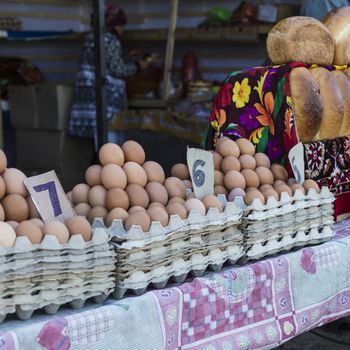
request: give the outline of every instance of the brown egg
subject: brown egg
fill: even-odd
[[[166,227],[168,225],[169,219],[169,215],[165,209],[160,207],[158,207],[148,208],[147,213],[152,221],[159,221],[163,227]]]
[[[173,166],[171,170],[171,175],[174,177],[176,177],[182,180],[189,180],[190,178],[190,174],[187,165],[180,163],[178,163]]]
[[[170,199],[169,198],[168,204],[174,203],[178,203],[183,204],[185,203],[185,199],[178,197],[174,197]]]
[[[173,215],[178,215],[181,219],[185,220],[187,217],[187,212],[185,206],[180,203],[170,203],[166,206],[166,210],[170,216]]]
[[[271,168],[271,164],[270,160],[266,154],[258,152],[258,153],[255,154],[254,157],[256,161],[256,166],[259,167]]]
[[[1,174],[6,170],[7,166],[7,158],[4,152],[0,149],[0,174]]]
[[[219,186],[214,186],[214,194],[217,195],[221,194],[227,196],[228,192],[226,188],[223,186],[217,185]]]
[[[272,186],[268,184],[264,184],[265,185],[261,185],[259,188],[259,191],[262,192],[263,192],[267,189],[274,189],[273,186]]]
[[[6,188],[6,193],[9,194],[18,194],[24,197],[28,196],[28,192],[24,184],[24,181],[26,178],[25,174],[19,170],[15,168],[9,168],[7,169],[6,169],[2,176],[5,182]]]
[[[88,201],[89,203],[92,207],[97,206],[103,206],[103,208],[106,204],[106,198],[107,190],[101,185],[96,185],[89,190],[88,197]]]
[[[66,195],[68,199],[71,203],[73,203],[72,192],[73,191],[70,191],[66,193]]]
[[[34,223],[30,221],[26,220],[18,224],[18,225],[15,230],[18,237],[21,236],[26,236],[30,240],[32,244],[37,244],[41,243],[43,236],[42,230]]]
[[[27,199],[28,204],[29,208],[29,218],[40,218],[40,215],[37,209],[37,208],[34,203],[31,196],[30,195]]]
[[[86,218],[82,216],[73,216],[65,222],[66,225],[71,236],[72,235],[81,234],[84,240],[86,241],[90,241],[92,236],[92,229],[90,224]]]
[[[43,228],[45,224],[44,223],[41,219],[37,218],[31,218],[29,221],[33,223],[39,227],[41,229]]]
[[[165,174],[163,169],[161,165],[156,162],[152,161],[146,161],[142,166],[145,171],[147,176],[148,182],[155,181],[160,183],[163,184],[165,179]]]
[[[258,176],[254,170],[248,169],[243,169],[241,172],[241,173],[244,177],[246,184],[247,187],[250,187],[259,188],[260,182],[259,176]]]
[[[98,165],[92,165],[86,170],[85,175],[85,179],[87,184],[91,187],[102,184],[101,181],[101,176],[102,166]]]
[[[141,165],[135,162],[131,161],[124,163],[123,169],[125,173],[127,179],[127,183],[130,184],[136,184],[142,186],[140,187],[145,187],[147,183],[147,175],[145,171]]]
[[[192,211],[196,211],[198,213],[203,216],[206,214],[206,209],[202,201],[196,198],[191,198],[187,200],[186,201],[184,205],[188,214]]]
[[[108,164],[115,164],[121,167],[124,163],[124,154],[122,150],[118,145],[111,143],[105,143],[101,148],[99,152],[99,157],[100,163],[104,166]]]
[[[246,182],[244,177],[240,172],[233,170],[231,170],[225,174],[224,180],[225,186],[228,190],[232,190],[234,188],[239,187],[243,189],[245,189],[246,185]]]
[[[125,190],[128,195],[130,203],[130,206],[140,206],[144,208],[147,208],[149,204],[149,197],[145,189],[142,187],[138,185],[134,184],[129,184],[126,188]]]
[[[270,185],[273,185],[274,181],[274,178],[272,172],[268,169],[264,167],[257,167],[255,170],[255,171],[259,178],[261,186],[262,185],[266,184]]]
[[[302,185],[295,183],[293,184],[291,184],[290,187],[294,195],[294,193],[295,193],[297,189],[300,189],[301,190],[303,194],[305,194],[305,190]]]
[[[133,161],[137,163],[142,165],[145,161],[145,152],[143,148],[140,144],[135,141],[129,140],[130,141],[126,141],[122,146],[122,149],[124,153],[125,159],[127,161]]]
[[[193,189],[192,182],[189,180],[182,180],[182,181],[184,184],[186,189],[191,189],[191,190]]]
[[[72,194],[72,198],[74,205],[77,205],[79,203],[87,203],[88,201],[88,195],[90,190],[90,186],[84,183],[81,183],[73,187]]]
[[[247,139],[245,138],[240,138],[236,140],[236,144],[237,144],[240,150],[240,153],[243,154],[252,155],[252,157],[255,153],[255,148],[254,144]]]
[[[186,198],[186,189],[182,181],[179,179],[175,177],[169,177],[165,180],[164,184],[169,196],[169,198],[175,197]]]
[[[214,165],[214,169],[217,170],[221,170],[221,166],[223,158],[218,152],[212,151]]]
[[[290,187],[292,184],[296,184],[296,179],[292,178],[289,178],[287,182],[287,183]]]
[[[217,148],[219,144],[227,140],[231,140],[229,137],[225,136],[218,138],[216,142],[216,146]]]
[[[55,235],[59,243],[63,244],[68,242],[69,238],[69,232],[67,228],[62,222],[56,221],[52,221],[45,224],[42,231],[44,235]]]
[[[258,198],[264,206],[265,202],[265,198],[263,194],[259,191],[257,190],[255,191],[251,191],[248,193],[246,195],[244,199],[246,204],[249,205],[251,205],[256,197],[257,198]]]
[[[0,175],[0,200],[5,196],[6,192],[6,185],[4,180]]]
[[[127,179],[125,174],[123,170],[119,165],[113,164],[108,164],[103,167],[103,168],[101,172],[101,181],[103,185],[106,189],[110,189],[114,187],[125,189],[125,188],[127,184]]]
[[[225,175],[228,171],[233,170],[240,171],[241,169],[241,164],[237,157],[233,156],[230,156],[223,158],[221,165],[222,171]]]
[[[214,186],[221,185],[219,186],[223,186],[224,184],[224,174],[221,172],[217,170],[214,170]]]
[[[151,202],[158,202],[165,206],[167,204],[168,200],[168,193],[166,189],[163,185],[158,182],[151,182],[146,185],[145,189],[148,194],[149,198]]]
[[[254,170],[256,167],[256,162],[255,158],[251,155],[247,154],[243,154],[239,157],[239,161],[241,165],[242,170],[243,169],[249,169]]]
[[[125,230],[129,230],[133,225],[139,225],[144,233],[149,231],[151,221],[149,215],[145,212],[141,211],[137,211],[129,215],[125,220],[124,224]]]
[[[273,197],[277,200],[275,201],[279,201],[279,195],[276,190],[275,190],[271,188],[267,188],[266,190],[262,191],[263,196],[264,194],[265,201],[267,201],[269,197]]]
[[[249,186],[251,187],[246,187],[245,192],[247,193],[251,191],[255,191],[259,189],[257,187]]]
[[[122,208],[126,210],[128,210],[130,202],[127,193],[123,190],[119,188],[113,188],[109,190],[108,191],[106,195],[106,207],[109,211],[113,209],[114,208]]]
[[[306,180],[305,180],[303,184],[303,188],[304,188],[306,193],[308,193],[308,192],[310,188],[314,188],[316,191],[316,193],[320,193],[320,189],[318,185],[314,180],[308,179]]]
[[[280,185],[285,184],[286,184],[286,182],[282,180],[275,180],[273,186],[274,188]]]
[[[91,208],[91,206],[87,203],[80,203],[74,207],[74,209],[75,213],[79,216],[87,216]]]
[[[19,224],[18,222],[12,221],[7,221],[5,222],[9,225],[15,230],[16,228]]]
[[[142,211],[146,212],[148,211],[144,208],[140,206],[135,206],[131,207],[128,211],[128,215],[129,215],[137,211]]]
[[[0,246],[1,246],[6,249],[9,248],[13,247],[14,244],[16,239],[16,234],[14,229],[8,224],[4,222],[0,222]]]
[[[293,195],[293,193],[291,189],[288,185],[285,184],[281,184],[275,187],[276,193],[277,191],[280,197],[281,195],[281,193],[286,192],[291,196]]]
[[[237,157],[237,159],[240,155],[240,150],[238,146],[235,141],[229,139],[221,142],[217,145],[216,150],[222,157],[233,156]]]
[[[147,209],[149,209],[155,207],[160,207],[164,209],[165,209],[165,206],[162,204],[158,202],[153,202],[151,203],[150,203]]]
[[[277,180],[282,180],[286,182],[288,179],[288,174],[285,168],[279,164],[272,164],[271,166],[271,170],[274,176],[274,179]]]
[[[5,221],[5,212],[3,207],[0,203],[0,220],[1,222]]]
[[[124,221],[129,215],[129,214],[125,209],[121,208],[113,208],[109,213],[106,218],[106,223],[107,227],[111,226],[114,219],[115,220],[122,220]]]
[[[104,221],[108,213],[108,212],[106,208],[101,206],[96,206],[92,208],[91,208],[87,216],[88,221],[92,224],[95,218],[102,218]]]
[[[207,211],[210,208],[218,208],[219,212],[222,212],[223,210],[223,206],[219,199],[214,195],[210,194],[205,196],[202,198],[202,201]]]
[[[2,201],[2,205],[4,209],[6,221],[12,221],[21,222],[28,219],[29,215],[29,207],[26,199],[18,194],[8,194]]]
[[[238,187],[231,190],[228,196],[228,201],[232,202],[233,201],[234,201],[236,197],[242,197],[244,200],[246,193],[243,189],[242,189]]]

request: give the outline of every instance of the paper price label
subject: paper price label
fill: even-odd
[[[290,151],[288,157],[295,177],[296,181],[298,184],[302,184],[305,180],[305,170],[304,153],[304,149],[303,144],[300,142],[294,146]]]
[[[75,213],[54,171],[51,171],[46,173],[28,178],[23,181],[28,190],[36,207],[44,222],[48,222],[54,220],[64,222],[69,218],[75,215]]]
[[[194,192],[196,197],[200,199],[206,195],[214,193],[214,166],[212,153],[200,149],[192,148],[187,148],[187,163],[191,178]]]

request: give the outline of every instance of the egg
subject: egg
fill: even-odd
[[[118,145],[111,143],[105,143],[101,148],[99,152],[99,157],[100,163],[104,166],[108,164],[115,164],[121,167],[124,163],[124,154],[122,150]]]
[[[223,158],[218,152],[212,151],[214,167],[215,170],[221,170],[221,166]]]
[[[272,164],[271,166],[271,170],[274,176],[274,179],[277,180],[282,180],[286,182],[288,179],[288,174],[285,168],[279,164]]]
[[[180,197],[174,197],[170,199],[169,198],[168,204],[174,203],[178,203],[183,204],[185,203],[185,199],[184,199]]]
[[[202,201],[196,198],[191,198],[185,201],[184,206],[188,214],[192,211],[196,211],[198,213],[203,216],[206,214],[206,209]]]
[[[214,170],[214,186],[220,185],[223,186],[224,184],[224,174],[221,172],[217,170]]]
[[[72,191],[70,191],[66,193],[66,195],[68,199],[71,203],[73,202],[72,193]]]
[[[226,188],[224,186],[218,185],[216,186],[214,186],[214,194],[217,195],[221,194],[227,196],[228,192]]]
[[[249,186],[251,187],[246,187],[245,192],[247,193],[251,191],[255,191],[259,189],[256,187]]]
[[[128,195],[130,203],[130,206],[140,206],[144,208],[147,208],[149,204],[149,197],[145,189],[142,187],[136,184],[129,184],[126,188],[125,190]]]
[[[24,181],[26,178],[25,174],[19,170],[15,168],[10,168],[6,169],[2,176],[3,176],[3,180],[5,181],[6,191],[7,194],[18,194],[24,197],[28,196],[28,192],[24,184]]]
[[[4,180],[0,175],[0,200],[5,196],[6,192],[6,185]]]
[[[113,222],[113,220],[120,220],[124,221],[129,215],[129,214],[125,209],[121,208],[113,208],[108,214],[106,218],[106,223],[107,227],[111,226]]]
[[[276,193],[277,191],[280,197],[282,193],[285,192],[289,194],[291,197],[293,194],[293,193],[291,189],[288,185],[284,184],[281,184],[275,187]]]
[[[239,157],[239,161],[241,165],[242,170],[243,169],[249,169],[254,170],[256,167],[256,162],[255,158],[251,155],[247,154],[243,154]]]
[[[310,188],[314,188],[316,191],[316,193],[320,193],[320,189],[318,185],[314,180],[308,179],[306,180],[305,180],[303,184],[303,188],[304,188],[306,193],[308,193]]]
[[[246,184],[247,187],[251,187],[258,188],[260,184],[260,180],[259,177],[254,170],[248,169],[243,169],[241,172],[241,173],[244,177]]]
[[[234,201],[236,197],[242,197],[244,199],[246,192],[242,189],[238,187],[231,190],[228,196],[228,201],[232,202]]]
[[[255,153],[255,147],[252,142],[245,138],[240,138],[236,140],[236,143],[238,146],[241,154],[254,155]]]
[[[218,212],[223,212],[223,205],[220,201],[215,195],[210,194],[205,196],[200,200],[203,202],[207,212],[209,209],[210,208],[216,208],[220,211]]]
[[[76,205],[79,203],[87,203],[88,201],[88,195],[90,190],[90,186],[84,183],[79,183],[81,184],[77,184],[72,190],[72,196],[73,204]]]
[[[6,221],[13,221],[20,222],[28,219],[29,215],[29,207],[26,199],[20,195],[18,194],[8,194],[2,201],[2,205],[5,212],[5,215]]]
[[[150,225],[151,221],[149,215],[145,212],[141,211],[137,211],[129,215],[125,220],[124,224],[125,230],[129,230],[133,225],[139,225],[141,228],[143,232],[148,232]]]
[[[275,190],[272,188],[267,188],[266,190],[262,191],[263,196],[264,194],[265,201],[267,201],[269,197],[273,197],[277,200],[275,201],[279,201],[279,195],[276,190]]]
[[[41,219],[37,218],[32,218],[28,221],[30,221],[36,225],[41,229],[43,228],[45,224],[44,223]]]
[[[16,235],[15,231],[12,226],[7,223],[3,222],[0,222],[0,245],[5,249],[13,247],[14,244],[16,239]]]
[[[225,136],[218,138],[216,142],[216,146],[217,148],[219,144],[227,140],[231,140],[229,137]]]
[[[163,169],[161,165],[156,162],[152,161],[146,161],[142,166],[146,173],[148,181],[149,182],[155,181],[160,183],[163,184],[165,179],[165,174]]]
[[[129,215],[137,211],[142,211],[146,212],[147,211],[144,207],[138,206],[135,206],[131,207],[128,211],[128,213]]]
[[[193,189],[192,182],[189,180],[182,180],[182,181],[184,184],[186,189],[191,189],[191,190]]]
[[[234,188],[239,187],[243,189],[245,189],[246,185],[246,182],[244,177],[240,172],[233,170],[231,170],[225,174],[224,180],[225,186],[228,190],[232,190]]]
[[[217,145],[216,150],[222,157],[233,156],[237,157],[237,159],[240,155],[240,150],[238,146],[235,141],[231,140],[232,139],[228,139],[221,142]]]
[[[5,212],[3,207],[0,203],[0,221],[5,221]]]
[[[151,202],[158,202],[165,206],[167,204],[168,200],[168,193],[166,189],[163,185],[158,182],[151,182],[146,185],[145,189],[148,194],[149,198]]]
[[[178,215],[181,219],[185,220],[187,217],[187,213],[186,209],[183,204],[179,203],[169,203],[166,207],[166,211],[168,212],[169,216],[174,215]]]
[[[165,209],[165,206],[162,204],[158,202],[153,202],[151,203],[150,203],[147,209],[149,209],[155,207],[160,207],[164,209]]]
[[[7,158],[4,152],[0,149],[0,174],[1,174],[6,170],[7,166]]]
[[[225,175],[228,171],[233,170],[240,171],[241,169],[241,164],[238,158],[234,156],[230,156],[223,158],[221,165],[222,171]]]
[[[46,223],[43,228],[42,231],[44,235],[55,235],[59,243],[63,244],[68,242],[69,238],[69,232],[67,228],[62,222],[58,221],[53,221]]]
[[[257,167],[255,170],[255,171],[259,178],[261,186],[262,185],[266,184],[270,185],[273,185],[274,181],[274,177],[272,173],[268,168],[262,167]]]
[[[175,177],[169,177],[165,180],[164,184],[169,196],[169,198],[175,197],[186,198],[186,190],[185,186],[181,180]]]
[[[79,216],[87,216],[91,208],[91,206],[87,203],[78,203],[74,208],[74,212]]]
[[[165,209],[160,207],[152,207],[154,208],[149,208],[147,211],[147,213],[152,221],[159,221],[163,227],[166,227],[168,225],[169,219],[169,215]]]
[[[88,167],[85,173],[85,179],[87,184],[91,187],[102,184],[101,181],[101,176],[102,166],[96,164],[89,167]]]
[[[103,208],[106,204],[106,200],[107,190],[101,185],[96,185],[89,190],[88,195],[88,203],[92,206],[90,207],[99,206],[103,206]]]
[[[273,189],[273,186],[272,186],[268,184],[263,184],[265,185],[261,185],[259,188],[260,191],[263,192],[267,189]]]
[[[188,180],[190,179],[190,175],[189,170],[186,164],[180,163],[174,164],[171,170],[171,176],[176,177],[182,180]]]
[[[6,223],[10,225],[13,229],[17,229],[15,228],[20,224],[18,222],[12,221],[6,221]]]
[[[290,187],[292,184],[296,184],[296,179],[292,178],[290,178],[287,180],[287,183]]]
[[[40,218],[40,215],[35,204],[34,203],[31,196],[30,195],[27,199],[27,201],[29,209],[29,218]]]
[[[135,141],[131,140],[128,141],[127,141],[122,145],[122,149],[124,153],[125,159],[127,161],[133,161],[137,163],[142,165],[145,161],[145,152],[143,148],[140,144]]]
[[[283,184],[286,184],[286,182],[282,180],[275,180],[273,186],[274,187],[276,187]]]
[[[106,203],[106,207],[109,211],[115,208],[122,208],[126,210],[128,210],[130,202],[129,199],[128,194],[123,190],[119,188],[111,188],[111,189],[107,191],[105,202]]]
[[[258,153],[255,154],[254,157],[256,161],[256,166],[259,167],[271,168],[271,164],[270,160],[266,154],[258,152]]]
[[[70,234],[70,235],[74,235],[81,234],[85,242],[86,241],[90,241],[92,237],[92,229],[90,224],[86,218],[82,216],[74,216],[70,218],[65,222],[65,223]]]
[[[114,187],[120,188],[124,190],[127,185],[127,179],[125,173],[122,168],[118,165],[114,164],[107,164],[102,168],[101,175],[101,181],[103,185],[106,189],[110,189]]]
[[[142,166],[139,164],[135,162],[131,161],[124,163],[123,169],[125,173],[127,179],[127,183],[130,184],[137,184],[141,186],[141,187],[145,187],[147,183],[147,175]]]
[[[15,230],[18,237],[22,236],[26,236],[31,242],[33,244],[37,244],[41,243],[43,236],[43,235],[42,231],[39,226],[32,222],[27,220],[25,220],[18,224]]]
[[[102,218],[103,220],[104,221],[108,214],[108,212],[106,208],[102,206],[96,206],[91,208],[87,216],[88,221],[92,224],[95,218]]]
[[[263,194],[259,191],[258,190],[254,191],[250,191],[249,193],[247,193],[244,199],[246,204],[249,205],[251,205],[256,197],[257,198],[258,198],[263,205],[265,204],[265,198]]]
[[[305,194],[305,190],[302,185],[295,183],[293,184],[291,184],[290,187],[294,195],[294,193],[295,193],[297,189],[300,189],[301,190],[303,194]]]

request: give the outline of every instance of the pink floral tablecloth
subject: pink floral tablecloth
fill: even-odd
[[[31,321],[8,321],[0,326],[0,350],[7,349],[46,349],[53,350],[82,349],[174,350],[178,349],[213,350],[230,350],[267,349],[275,347],[297,335],[331,321],[350,314],[350,220],[336,224],[336,236],[332,241],[316,246],[309,247],[240,267],[230,267],[219,273],[211,273],[201,278],[195,278],[191,282],[162,290],[149,292],[142,296],[127,298],[121,301],[109,300],[102,306],[90,305],[81,310],[64,309],[55,316],[35,316]]]

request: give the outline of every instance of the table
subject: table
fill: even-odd
[[[344,221],[335,225],[336,235],[332,241],[263,260],[245,266],[228,267],[219,273],[210,273],[201,278],[196,278],[187,283],[162,290],[152,291],[138,297],[130,297],[120,301],[110,299],[102,306],[91,304],[80,310],[64,309],[55,316],[37,316],[29,321],[8,321],[0,326],[0,349],[46,349],[55,350],[78,349],[104,349],[167,350],[184,349],[199,350],[270,349],[306,331],[350,314],[350,221]]]

